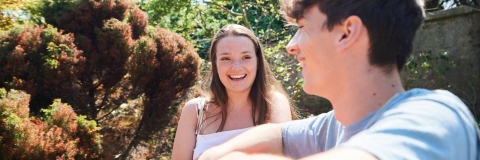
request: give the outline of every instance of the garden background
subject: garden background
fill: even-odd
[[[285,47],[291,37],[296,32],[296,27],[286,27],[279,11],[279,2],[275,0],[60,0],[0,0],[0,159],[169,159],[179,115],[185,101],[199,95],[204,77],[209,69],[208,54],[211,38],[221,26],[232,23],[243,25],[253,30],[262,43],[269,63],[277,78],[292,98],[302,117],[312,116],[331,110],[331,104],[325,99],[309,95],[302,91],[302,79],[299,66],[293,56],[286,54]],[[408,89],[417,87],[450,90],[461,98],[479,121],[480,116],[480,26],[480,0],[426,0],[427,18],[416,37],[413,54],[402,73],[404,86]]]

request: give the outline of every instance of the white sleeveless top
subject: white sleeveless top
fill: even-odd
[[[198,129],[202,127],[200,122],[198,125],[197,123],[197,130],[196,143],[193,155],[193,159],[195,160],[195,159],[199,158],[200,154],[209,149],[213,147],[221,144],[246,131],[252,127],[245,128],[241,129],[232,130],[219,132],[205,135],[201,135],[198,133],[200,133]],[[197,98],[197,111],[197,115],[199,120],[203,119],[203,112],[204,102],[202,98]]]

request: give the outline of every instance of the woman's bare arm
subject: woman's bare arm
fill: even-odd
[[[196,141],[196,134],[195,134],[197,122],[197,103],[193,100],[189,100],[185,105],[182,111],[181,115],[176,132],[173,148],[172,155],[172,160],[191,160],[193,157],[193,151],[195,147]]]

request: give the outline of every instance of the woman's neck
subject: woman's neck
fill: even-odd
[[[235,110],[240,107],[243,108],[247,106],[251,106],[252,104],[252,103],[249,96],[249,90],[245,92],[228,92],[227,90],[228,99],[227,104],[227,108],[231,108],[231,109]]]

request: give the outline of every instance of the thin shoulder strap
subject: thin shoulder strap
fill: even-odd
[[[196,135],[198,135],[199,134],[202,127],[202,123],[204,115],[204,110],[205,102],[203,98],[198,98],[197,103],[197,118]]]

